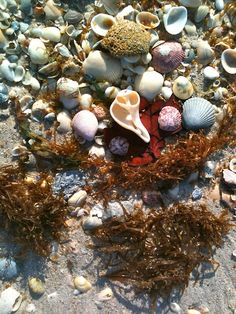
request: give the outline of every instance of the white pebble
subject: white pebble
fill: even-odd
[[[68,200],[68,204],[69,206],[78,207],[82,205],[85,201],[87,197],[87,192],[85,190],[81,190],[77,192],[72,195]]]
[[[211,80],[217,80],[215,79],[219,78],[219,72],[214,68],[210,66],[209,66],[205,68],[203,72],[205,78]]]
[[[180,314],[181,313],[181,309],[179,305],[177,303],[173,302],[170,304],[170,307],[171,311],[177,314]]]

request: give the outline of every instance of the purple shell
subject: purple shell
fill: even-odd
[[[175,131],[181,127],[181,115],[179,111],[175,108],[171,106],[165,106],[160,112],[158,119],[158,121],[160,129],[164,130],[165,131]]]
[[[109,148],[112,154],[113,154],[121,156],[125,156],[128,152],[129,147],[129,143],[127,139],[123,137],[119,136],[117,136],[112,139],[109,144]]]
[[[154,67],[155,71],[162,73],[167,73],[172,71],[178,67],[183,60],[185,55],[183,50],[181,44],[177,42],[165,42],[153,48],[152,53],[153,58],[152,61],[152,66]]]
[[[93,140],[98,128],[98,121],[95,115],[91,112],[87,110],[80,110],[74,117],[72,121],[72,126],[76,135],[80,136],[86,140],[91,141]]]

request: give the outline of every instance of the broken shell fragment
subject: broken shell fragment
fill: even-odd
[[[107,54],[97,50],[90,52],[88,56],[85,60],[83,64],[83,68],[84,74],[92,77],[99,81],[118,82],[121,77],[122,73],[122,69],[121,64],[119,60],[112,57]]]
[[[19,292],[14,289],[15,288],[10,287],[2,291],[0,298],[0,313],[3,314],[9,314],[18,310],[21,304],[23,299]]]
[[[185,7],[181,6],[177,7],[173,7],[167,12],[168,13],[163,15],[163,19],[164,25],[165,28],[168,33],[174,35],[179,34],[183,30],[185,25],[187,21],[187,10]]]
[[[120,6],[122,1],[120,0],[101,0],[102,3],[105,9],[108,13],[108,14],[112,15],[116,15],[119,11]]]
[[[172,71],[178,67],[183,60],[184,58],[184,52],[180,43],[172,41],[168,42],[161,43],[153,48],[152,50],[152,54],[153,58],[152,61],[152,65],[156,71],[160,72],[161,73],[167,73]]]
[[[180,99],[185,100],[191,97],[193,93],[194,92],[192,83],[185,77],[184,76],[180,76],[174,81],[173,86],[173,91],[174,95]]]
[[[74,285],[76,289],[83,293],[86,292],[92,288],[92,286],[90,282],[85,278],[82,276],[78,276],[74,278]]]
[[[224,69],[227,73],[232,74],[236,74],[236,49],[227,49],[225,50],[224,50],[221,56],[221,62]]]
[[[28,282],[29,288],[31,292],[37,295],[41,295],[44,294],[45,290],[45,288],[43,282],[38,278],[32,278],[34,277],[30,278]]]
[[[160,23],[160,21],[157,15],[151,13],[147,11],[143,11],[143,12],[138,13],[136,17],[136,23],[140,24],[141,25],[146,29],[152,29],[157,27]]]
[[[163,86],[164,80],[163,76],[159,73],[153,70],[153,68],[150,68],[141,75],[137,75],[135,79],[135,89],[137,92],[148,100],[152,100],[159,94],[160,94],[162,86]]]
[[[133,132],[139,136],[144,142],[148,143],[150,140],[150,136],[147,130],[142,123],[139,116],[139,112],[140,98],[139,94],[136,91],[128,90],[129,89],[120,91],[110,107],[110,113],[112,117],[120,126]]]
[[[48,61],[49,56],[45,45],[44,44],[40,39],[35,38],[31,40],[28,48],[28,52],[32,63],[39,64],[46,64]]]
[[[107,14],[106,14],[101,13],[94,16],[91,21],[91,27],[92,29],[95,34],[102,37],[106,36],[106,35],[108,31],[112,26],[112,25],[116,23],[116,22],[115,18]]]
[[[224,169],[223,172],[223,178],[225,183],[231,186],[236,186],[236,173],[230,170],[226,169]]]
[[[182,119],[183,117],[183,124],[185,128],[191,130],[195,130],[205,128],[207,128],[213,125],[215,121],[215,109],[213,105],[208,101],[202,98],[198,97],[188,99],[184,104],[183,107]]]
[[[61,36],[60,30],[56,27],[47,27],[43,28],[41,35],[42,38],[50,41],[56,42],[60,42]]]

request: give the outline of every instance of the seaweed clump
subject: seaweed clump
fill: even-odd
[[[225,210],[218,217],[210,211],[205,205],[200,205],[198,208],[180,203],[169,208],[163,208],[159,211],[153,210],[145,214],[141,208],[130,214],[125,212],[124,218],[113,218],[100,227],[93,231],[92,238],[94,242],[92,247],[104,253],[102,260],[104,264],[108,262],[108,270],[105,276],[111,279],[132,284],[136,289],[137,292],[146,292],[151,296],[154,306],[157,296],[166,296],[170,294],[173,288],[179,288],[183,291],[188,284],[191,272],[196,269],[204,262],[216,264],[213,258],[214,249],[222,244],[223,238],[231,228],[230,219]]]
[[[63,234],[64,224],[66,217],[66,208],[63,198],[52,194],[51,185],[47,174],[42,173],[35,178],[26,176],[24,172],[20,167],[8,166],[0,167],[0,209],[1,223],[6,231],[10,231],[16,241],[32,249],[41,255],[48,255],[50,251],[50,243],[53,239],[59,241]]]

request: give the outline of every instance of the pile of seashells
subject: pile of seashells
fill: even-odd
[[[107,152],[117,155],[125,155],[128,151],[129,144],[127,139],[118,136],[108,147],[104,147],[103,130],[115,122],[123,128],[130,130],[146,143],[150,143],[150,134],[140,118],[142,114],[140,107],[140,103],[144,97],[150,104],[159,99],[166,101],[174,98],[182,105],[181,110],[169,109],[162,110],[157,128],[167,131],[174,131],[182,127],[187,130],[209,129],[215,122],[217,115],[225,104],[224,97],[231,91],[226,82],[232,81],[236,70],[235,28],[236,24],[235,13],[236,9],[232,1],[222,0],[215,0],[206,5],[202,0],[180,0],[176,3],[168,1],[157,1],[156,5],[143,10],[142,1],[129,5],[119,0],[98,0],[87,6],[84,14],[57,0],[37,0],[34,5],[31,1],[0,0],[0,29],[0,75],[2,82],[0,86],[0,102],[1,106],[8,101],[9,97],[18,97],[23,111],[31,119],[40,123],[46,122],[52,126],[56,124],[58,133],[65,134],[73,132],[81,143],[90,142],[89,154],[104,158]],[[58,95],[50,99],[44,95]],[[102,97],[98,102],[98,90]],[[210,46],[216,40],[215,47]],[[15,87],[21,87],[21,92]]]

